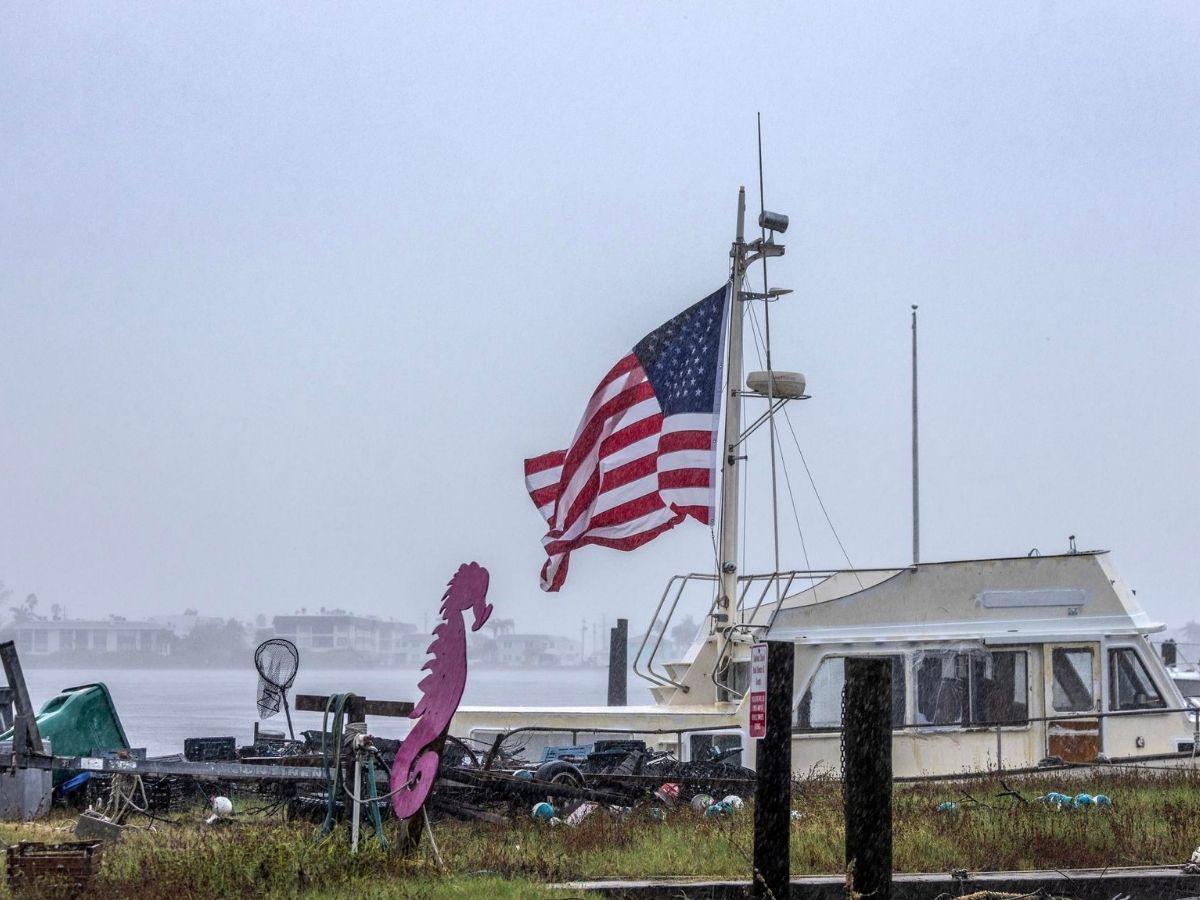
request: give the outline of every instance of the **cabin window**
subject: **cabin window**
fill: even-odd
[[[1120,648],[1109,651],[1110,701],[1114,710],[1156,709],[1165,706],[1164,701],[1137,652],[1132,648]]]
[[[740,733],[730,733],[708,734],[690,734],[690,758],[694,761],[702,761],[720,757],[728,764],[740,766],[742,762],[742,747],[743,741]],[[736,751],[727,756],[722,755],[730,751]]]
[[[845,680],[844,667],[844,657],[826,657],[821,663],[795,709],[795,725],[798,729],[808,731],[841,729],[842,694]],[[892,663],[892,724],[894,728],[903,726],[905,722],[905,705],[906,687],[904,657],[899,655],[885,657]]]
[[[1025,723],[1028,718],[1028,695],[1027,654],[1022,651],[1002,651],[972,655],[970,665],[970,724],[1010,724]]]
[[[1095,702],[1093,684],[1093,653],[1091,649],[1083,648],[1060,648],[1052,649],[1052,671],[1053,675],[1052,696],[1053,710],[1060,712],[1082,712],[1093,711]]]
[[[730,662],[722,676],[718,685],[717,696],[718,701],[736,701],[747,693],[749,686],[750,665],[748,660]]]
[[[917,653],[914,663],[914,672],[917,688],[916,724],[937,726],[1013,724],[1026,722],[1028,717],[1028,685],[1026,652],[1020,651],[968,651],[934,650]]]

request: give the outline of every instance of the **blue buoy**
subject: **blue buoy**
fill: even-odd
[[[958,808],[958,803],[951,801],[946,801],[939,804],[936,811],[944,813],[956,811]]]
[[[548,822],[555,817],[555,809],[550,803],[542,801],[532,807],[532,816],[534,820],[542,822]]]
[[[1114,802],[1106,795],[1102,794],[1096,794],[1093,799],[1096,806],[1112,807]]]
[[[1083,808],[1091,806],[1094,803],[1093,798],[1090,794],[1084,793],[1080,793],[1074,797],[1073,804],[1075,808]]]

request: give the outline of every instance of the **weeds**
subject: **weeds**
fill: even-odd
[[[637,813],[618,819],[599,809],[578,826],[552,828],[526,820],[507,825],[449,822],[434,824],[448,873],[440,873],[424,852],[407,859],[369,844],[356,856],[349,855],[344,832],[318,845],[311,825],[247,819],[214,828],[197,825],[199,815],[187,816],[187,824],[131,832],[109,850],[91,896],[175,900],[216,897],[354,897],[441,898],[554,896],[536,885],[577,879],[664,876],[749,877],[753,814],[749,806],[731,819],[704,819],[687,808],[675,809],[663,823]],[[1047,777],[1007,781],[1028,803],[1007,795],[1000,780],[898,786],[894,798],[894,864],[897,871],[926,871],[1072,868],[1181,863],[1200,842],[1200,777],[1191,772],[1092,774],[1073,785]],[[794,784],[793,805],[803,816],[791,825],[792,871],[798,875],[844,871],[841,784],[829,778],[812,778]],[[1106,793],[1115,801],[1112,808],[1058,810],[1034,799],[1049,789]],[[71,837],[51,824],[0,826],[3,840],[62,841]],[[954,812],[936,811],[946,799],[959,802]]]

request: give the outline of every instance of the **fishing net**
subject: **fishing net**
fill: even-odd
[[[292,642],[277,637],[263,641],[255,651],[255,665],[259,675],[257,703],[260,719],[267,719],[276,715],[283,709],[288,719],[289,729],[291,728],[290,712],[288,708],[286,695],[297,674],[299,659],[298,650]]]

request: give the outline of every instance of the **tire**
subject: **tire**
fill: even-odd
[[[561,760],[554,760],[542,764],[534,771],[534,780],[551,783],[581,787],[585,786],[585,779],[580,769],[571,763]]]

